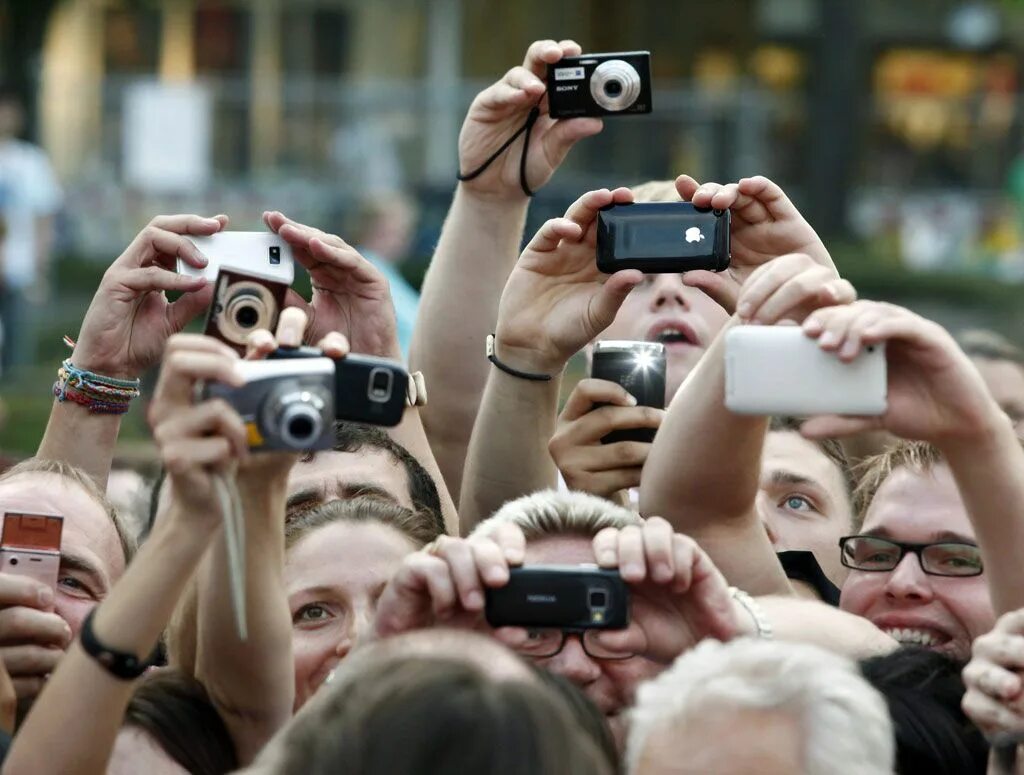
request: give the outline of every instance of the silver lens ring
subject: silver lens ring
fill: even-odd
[[[245,344],[250,333],[259,328],[270,329],[276,309],[276,302],[269,289],[255,282],[238,282],[228,286],[225,293],[226,301],[223,305],[223,311],[218,321],[219,330],[226,339],[235,344]]]
[[[608,111],[617,112],[627,109],[638,99],[641,88],[640,75],[632,65],[623,60],[614,59],[603,62],[595,68],[590,81],[591,95],[596,104]]]
[[[308,391],[302,391],[280,397],[281,409],[276,419],[281,441],[291,449],[301,450],[310,448],[324,431],[324,419],[323,415],[325,404],[321,397]]]

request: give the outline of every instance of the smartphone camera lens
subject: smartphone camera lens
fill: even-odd
[[[18,565],[19,561],[16,557],[11,557],[10,560],[9,564],[13,566],[14,566]]]
[[[280,252],[280,248],[277,246],[271,246],[269,249],[269,260],[271,265],[279,265],[281,261]]]
[[[589,607],[592,609],[603,609],[607,607],[607,601],[608,597],[607,592],[603,590],[594,589],[589,591]]]
[[[379,403],[385,403],[391,398],[393,382],[393,376],[390,370],[383,368],[376,368],[371,371],[369,381],[368,396],[370,400]]]

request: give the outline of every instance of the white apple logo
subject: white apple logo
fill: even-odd
[[[685,237],[687,243],[699,242],[705,238],[698,227],[691,227],[686,230]]]

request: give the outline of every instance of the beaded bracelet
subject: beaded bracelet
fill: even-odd
[[[127,412],[133,399],[140,395],[140,380],[125,380],[105,376],[77,368],[66,358],[58,371],[57,380],[53,386],[53,393],[59,402],[70,400],[87,408],[90,412],[105,414],[123,414]]]

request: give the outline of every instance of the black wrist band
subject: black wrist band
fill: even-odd
[[[122,680],[133,680],[144,674],[147,669],[153,665],[159,652],[159,647],[144,661],[133,654],[114,650],[100,643],[93,632],[92,623],[96,608],[92,609],[83,622],[79,638],[83,650],[104,668],[108,672],[115,677]]]
[[[529,187],[526,177],[527,153],[532,129],[540,114],[540,106],[534,106],[528,115],[526,122],[482,164],[476,169],[466,174],[460,173],[456,176],[459,181],[473,180],[485,171],[501,154],[505,152],[520,135],[525,133],[524,142],[520,160],[520,185],[526,197],[532,197],[534,192]]]
[[[486,340],[486,354],[489,361],[500,370],[512,376],[523,379],[533,381],[548,381],[552,380],[552,375],[526,372],[518,370],[499,361],[496,355],[495,348],[495,335],[489,334]]]

